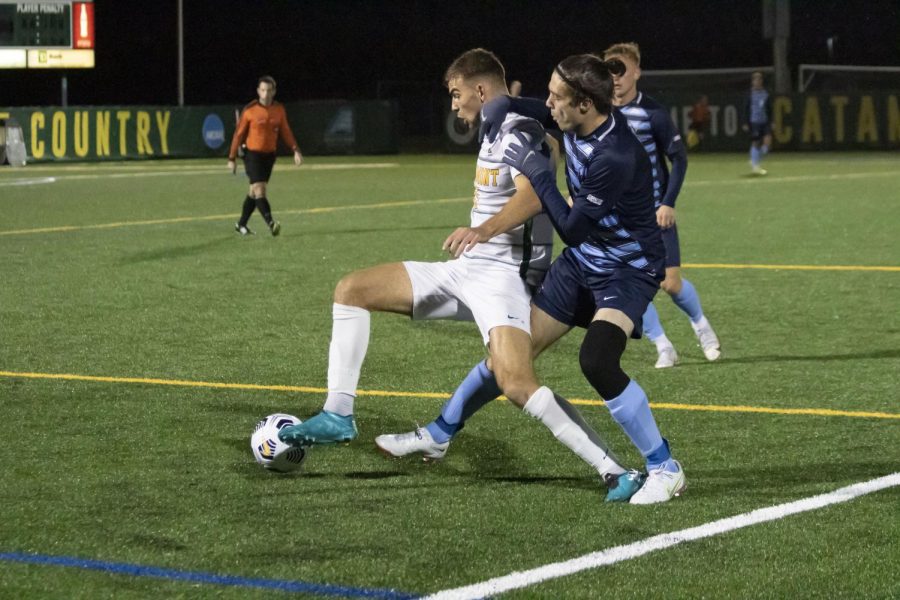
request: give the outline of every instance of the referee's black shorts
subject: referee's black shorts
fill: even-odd
[[[276,158],[276,153],[265,153],[257,152],[247,149],[244,157],[245,171],[251,183],[268,182],[270,178]]]

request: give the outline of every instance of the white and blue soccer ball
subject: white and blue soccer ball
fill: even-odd
[[[278,432],[285,427],[301,424],[301,420],[289,414],[277,413],[268,416],[258,422],[251,436],[250,442],[253,453],[257,463],[270,470],[283,473],[299,470],[306,458],[307,449],[303,447],[296,447],[283,443],[278,437]]]

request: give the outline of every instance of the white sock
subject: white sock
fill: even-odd
[[[599,435],[586,424],[571,404],[556,395],[546,386],[542,386],[530,397],[524,408],[527,413],[536,418],[549,428],[555,437],[592,466],[602,475],[624,473],[625,469],[611,456]]]
[[[652,341],[656,346],[658,352],[662,352],[665,348],[673,348],[673,345],[664,333],[663,334],[658,337]]]
[[[345,416],[353,414],[353,406],[361,369],[368,347],[370,328],[370,312],[362,308],[333,303],[333,327],[329,353],[328,380],[328,395],[323,409]]]
[[[701,330],[705,328],[709,328],[709,323],[707,319],[704,314],[698,321],[694,322],[692,320],[691,325],[695,332],[699,332]]]

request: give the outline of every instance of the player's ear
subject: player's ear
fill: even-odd
[[[485,102],[486,95],[485,94],[485,89],[483,84],[479,83],[475,87],[479,99],[482,104],[486,103]]]

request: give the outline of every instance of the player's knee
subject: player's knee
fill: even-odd
[[[266,187],[264,183],[255,183],[251,185],[251,193],[252,197],[257,198],[261,198],[265,197],[266,193]]]
[[[590,326],[581,346],[579,357],[582,372],[601,397],[608,400],[617,396],[628,386],[629,378],[621,368],[620,360],[627,341],[627,337],[624,331],[616,325],[606,321],[595,321]]]
[[[492,363],[492,369],[498,385],[508,399],[517,406],[522,407],[526,404],[531,394],[538,387],[533,376],[522,372],[522,370],[507,364],[503,361],[495,359]]]
[[[367,308],[364,303],[364,287],[357,273],[353,272],[341,278],[335,288],[334,295],[334,302],[340,304],[351,306],[358,306],[362,308]]]

